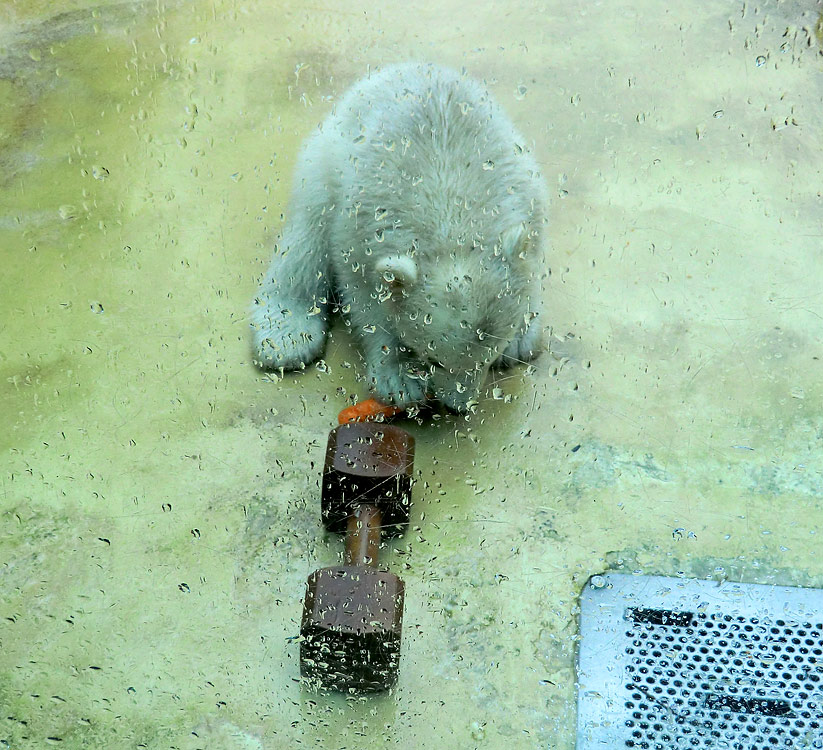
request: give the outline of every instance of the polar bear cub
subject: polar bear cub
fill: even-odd
[[[320,128],[307,140],[299,156],[287,222],[252,308],[255,363],[266,369],[298,369],[322,356],[331,311],[341,310],[363,353],[369,384],[380,401],[405,406],[433,397],[455,411],[469,410],[492,364],[510,365],[537,356],[542,333],[537,322],[547,209],[544,184],[534,161],[509,119],[479,84],[455,72],[433,65],[408,64],[389,67],[358,82],[343,96]]]

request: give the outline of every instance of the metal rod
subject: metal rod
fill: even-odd
[[[369,566],[373,568],[377,568],[378,553],[381,537],[381,530],[382,512],[376,506],[362,503],[348,519],[347,524],[346,544],[344,558],[347,565]]]

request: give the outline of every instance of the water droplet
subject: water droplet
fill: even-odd
[[[321,359],[315,365],[317,370],[322,373],[330,373],[331,369],[325,360]]]
[[[59,206],[58,213],[61,219],[66,220],[72,220],[76,218],[77,214],[77,210],[75,206],[68,204]]]
[[[383,242],[384,238],[384,231],[381,227],[375,231],[375,238],[378,243],[379,243]]]
[[[40,61],[42,56],[40,49],[33,48],[28,50],[28,54],[31,60],[38,62]]]
[[[92,302],[90,306],[91,310],[96,314],[102,314],[104,310],[103,305],[98,302]]]
[[[238,182],[243,179],[242,178],[242,173],[240,172],[236,172],[231,175],[231,179],[236,182]]]
[[[494,161],[489,160],[485,162],[484,162],[482,166],[483,166],[483,170],[488,171],[493,170],[495,167]]]
[[[456,388],[457,392],[462,394],[466,392],[466,386],[462,383],[458,381],[456,384]]]
[[[104,167],[97,165],[93,165],[91,171],[94,179],[101,180],[105,180],[110,174],[108,169]]]
[[[360,144],[364,142],[365,140],[365,136],[361,134],[359,135],[353,139],[353,143],[356,144]]]
[[[184,593],[188,593],[190,592],[190,588],[187,583],[180,583],[178,586],[179,590]]]
[[[171,512],[173,506],[169,503],[163,503],[161,506],[162,511],[165,512]]]
[[[722,118],[724,115],[724,110],[720,109],[718,109],[713,113],[713,117],[716,119]]]
[[[492,395],[494,400],[502,400],[504,397],[504,393],[501,387],[494,387],[492,390]]]
[[[432,315],[428,313],[424,315],[424,317],[423,321],[425,325],[428,325],[432,323]]]
[[[385,218],[387,213],[387,209],[380,207],[375,207],[375,221],[380,221]]]
[[[762,55],[756,57],[755,63],[757,67],[761,67],[766,64],[766,57]]]
[[[593,588],[598,589],[603,589],[606,585],[606,579],[604,576],[596,575],[590,579],[590,584]]]
[[[190,533],[195,539],[199,539],[201,537],[201,533],[199,529],[197,528],[193,528]]]
[[[376,325],[366,325],[362,327],[362,329],[364,333],[371,334],[375,333],[376,329]]]
[[[383,145],[384,149],[391,152],[395,150],[396,146],[395,142],[394,140],[390,140],[383,143]]]
[[[521,83],[516,86],[515,92],[515,98],[518,100],[523,100],[527,93],[527,87]]]

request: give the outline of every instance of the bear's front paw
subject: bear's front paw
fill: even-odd
[[[326,335],[326,321],[323,313],[312,314],[306,311],[306,304],[300,303],[288,304],[285,300],[282,304],[257,307],[253,312],[253,332],[254,362],[263,369],[272,369],[283,368],[287,370],[299,369],[319,358],[323,351]]]
[[[377,365],[372,364],[368,366],[368,376],[369,385],[377,398],[384,403],[403,407],[422,402],[426,397],[426,382],[424,376],[405,365],[381,363]]]
[[[533,319],[527,329],[516,336],[507,346],[495,364],[504,367],[510,367],[530,361],[538,356],[542,350],[543,342],[542,327],[538,324],[537,319]]]

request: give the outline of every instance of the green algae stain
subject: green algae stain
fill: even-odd
[[[19,88],[12,80],[0,78],[0,153],[7,147],[8,143],[19,137],[25,126],[24,108],[19,107],[19,103],[23,97]]]
[[[10,209],[0,219],[0,241],[4,258],[4,286],[12,292],[0,295],[0,316],[15,323],[0,349],[0,409],[15,418],[7,439],[19,447],[33,439],[52,440],[59,424],[83,420],[72,427],[92,429],[100,408],[75,410],[79,398],[99,405],[103,371],[130,373],[131,382],[141,383],[130,353],[144,349],[140,362],[157,361],[169,352],[168,342],[183,331],[168,331],[169,313],[153,317],[152,306],[170,309],[168,296],[164,305],[160,295],[186,287],[157,267],[167,264],[164,252],[144,253],[157,247],[158,220],[134,221],[147,205],[138,186],[157,181],[146,177],[163,166],[164,153],[180,147],[165,142],[174,113],[159,114],[156,103],[178,70],[151,26],[131,29],[128,34],[92,30],[89,13],[67,17],[65,13],[26,28],[7,51],[14,64],[14,81],[0,77],[0,162]],[[125,415],[123,399],[116,396],[102,401]],[[160,196],[148,196],[150,201],[168,202],[170,188]],[[141,320],[141,337],[135,340],[135,320]],[[176,361],[170,365],[173,372],[188,363]],[[104,9],[96,13],[105,23],[108,11]]]

